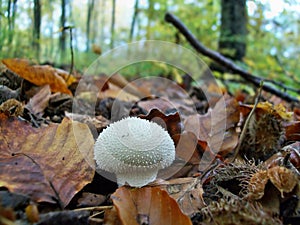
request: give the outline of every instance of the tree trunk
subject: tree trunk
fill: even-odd
[[[14,31],[14,27],[16,11],[17,7],[17,0],[12,0],[14,1],[9,0],[8,3],[7,10],[8,26],[8,40],[9,44],[12,43]]]
[[[101,27],[100,34],[100,44],[102,47],[104,42],[105,36],[104,38],[105,34],[104,36],[105,31],[104,33],[105,23],[105,10],[106,4],[105,6],[106,1],[103,0],[102,2],[101,9],[101,23],[100,21],[101,26],[99,27]]]
[[[148,19],[147,26],[146,31],[147,29],[146,35],[146,39],[149,40],[151,39],[151,23],[153,19],[154,11],[154,4],[153,0],[148,0],[149,7],[148,12]]]
[[[61,52],[62,57],[64,57],[66,49],[66,30],[64,29],[66,21],[66,4],[67,0],[61,0],[61,9],[60,26],[61,32],[59,40],[59,45]]]
[[[88,3],[87,21],[86,26],[86,52],[88,52],[90,48],[90,42],[91,44],[90,35],[90,29],[92,14],[94,7],[95,0],[89,0]]]
[[[138,14],[138,9],[139,11],[138,6],[139,8],[138,4],[139,0],[137,0],[135,1],[134,12],[132,20],[130,32],[129,39],[130,43],[133,39],[134,31],[135,24]]]
[[[34,23],[33,36],[33,40],[32,45],[36,55],[36,57],[39,61],[40,51],[40,37],[41,19],[41,4],[40,0],[34,0]]]
[[[246,53],[246,45],[247,27],[246,29],[247,23],[247,17],[246,0],[222,0],[221,3],[222,10],[221,13],[221,30],[219,42],[219,51],[225,56],[230,58],[234,60],[242,60]]]
[[[2,13],[0,13],[0,52],[2,49],[4,37],[3,32],[4,34],[2,27],[2,17],[3,17]],[[2,0],[0,0],[0,12],[2,12],[3,12],[2,7]]]
[[[116,4],[116,0],[112,0],[112,13],[111,17],[112,15],[111,24],[111,38],[110,47],[112,50],[114,46],[114,42],[115,28],[115,12]]]

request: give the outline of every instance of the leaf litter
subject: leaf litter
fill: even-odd
[[[75,77],[64,71],[48,66],[35,65],[24,59],[6,59],[1,61],[8,68],[0,73],[0,81],[12,76],[11,82],[1,88],[0,121],[1,125],[0,148],[0,223],[7,224],[23,223],[48,224],[61,223],[84,224],[296,224],[299,219],[299,164],[300,160],[299,133],[299,109],[276,99],[276,104],[266,101],[258,104],[248,127],[244,127],[246,119],[253,108],[252,102],[242,102],[247,98],[240,98],[240,94],[232,95],[225,93],[225,106],[216,98],[213,105],[209,106],[197,86],[185,91],[178,84],[165,88],[164,84],[149,80],[129,82],[120,73],[109,78],[105,76]],[[176,145],[176,161],[165,171],[161,171],[160,178],[143,188],[117,187],[115,183],[96,173],[93,158],[93,146],[98,134],[117,118],[111,118],[111,110],[116,110],[118,119],[127,114],[156,122],[167,130]],[[232,161],[241,133],[245,129],[246,138],[236,159]],[[7,204],[11,196],[21,196],[18,206]],[[94,83],[99,89],[96,94],[89,88]],[[74,103],[79,111],[73,112],[72,107]],[[214,94],[215,86],[207,89]],[[95,115],[87,114],[94,108]],[[77,87],[79,80],[85,84]],[[226,106],[226,114],[220,112]],[[79,132],[75,136],[74,129]],[[169,178],[166,174],[174,174]],[[72,97],[77,90],[76,97]]]

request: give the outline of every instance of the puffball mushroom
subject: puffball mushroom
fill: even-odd
[[[115,174],[119,185],[123,185],[127,183],[133,187],[141,187],[155,180],[160,169],[170,166],[175,159],[175,146],[173,141],[167,131],[162,127],[156,123],[146,120],[134,117],[128,117],[126,118],[111,124],[101,132],[94,146],[94,157],[98,168]]]

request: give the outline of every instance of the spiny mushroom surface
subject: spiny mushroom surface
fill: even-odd
[[[98,168],[116,174],[118,184],[123,185],[127,182],[130,186],[137,187],[145,186],[147,184],[155,180],[159,170],[171,165],[175,158],[175,146],[173,141],[168,133],[164,128],[157,124],[143,119],[133,117],[129,117],[110,124],[107,128],[102,131],[97,140],[94,147],[94,157]]]

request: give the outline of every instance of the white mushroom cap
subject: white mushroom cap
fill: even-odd
[[[159,170],[171,165],[175,158],[175,146],[173,141],[167,131],[159,125],[153,122],[143,119],[133,117],[129,117],[111,124],[107,128],[102,131],[97,140],[94,147],[94,156],[98,168],[116,174],[118,184],[123,185],[127,182],[130,186],[139,187],[143,186],[155,180]]]

